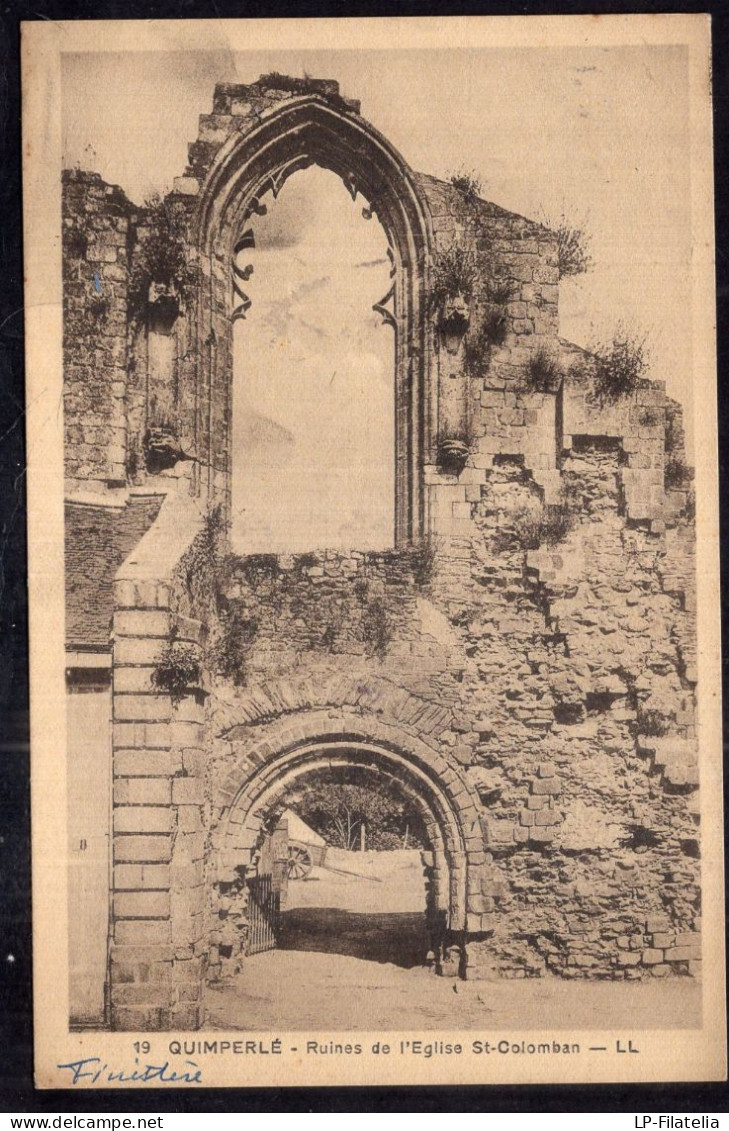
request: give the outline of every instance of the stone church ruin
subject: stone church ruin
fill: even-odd
[[[603,360],[558,336],[559,246],[556,234],[461,187],[414,171],[332,82],[270,75],[249,86],[218,84],[184,170],[165,199],[142,207],[93,172],[63,171],[63,219],[68,737],[71,843],[71,1020],[125,1030],[194,1029],[201,1025],[204,984],[245,964],[250,915],[248,879],[261,870],[277,805],[295,782],[325,767],[353,767],[396,784],[422,816],[431,957],[436,972],[448,977],[636,979],[698,975],[701,964],[695,685],[695,533],[680,407],[656,380],[614,381]],[[247,455],[232,444],[233,326],[249,309],[247,252],[255,243],[256,223],[291,176],[313,164],[336,173],[366,216],[376,216],[388,239],[392,286],[375,307],[393,344],[395,501],[391,546],[380,551],[312,546],[308,553],[232,554],[228,542],[232,465]]]

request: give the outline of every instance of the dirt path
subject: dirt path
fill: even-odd
[[[224,986],[207,990],[208,1028],[259,1031],[334,1030],[401,1030],[468,1029],[482,1031],[612,1029],[696,1028],[700,1026],[700,986],[688,979],[634,983],[589,983],[546,979],[492,983],[464,982],[440,978],[422,967],[408,970],[389,964],[333,953],[278,950],[248,958],[245,972]]]
[[[346,1030],[536,1030],[691,1028],[700,1027],[701,987],[689,979],[645,982],[570,982],[552,978],[484,983],[440,978],[424,966],[427,950],[423,872],[419,852],[352,853],[331,849],[326,861],[339,871],[315,868],[307,880],[290,883],[277,950],[247,958],[243,973],[223,985],[207,989],[208,1028],[255,1031]]]

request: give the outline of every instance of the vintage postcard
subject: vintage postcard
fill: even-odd
[[[28,408],[36,1081],[48,1087],[721,1080],[725,1063],[712,138],[708,16],[35,23],[23,25]]]

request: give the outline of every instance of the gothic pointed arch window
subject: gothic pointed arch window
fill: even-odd
[[[218,150],[207,172],[197,205],[197,236],[202,278],[196,330],[201,362],[198,374],[197,445],[206,478],[203,488],[211,498],[235,496],[236,464],[251,446],[251,427],[265,431],[268,425],[250,417],[244,426],[235,391],[236,377],[251,361],[246,343],[239,346],[241,361],[234,360],[233,328],[237,346],[253,326],[257,286],[268,287],[268,303],[291,301],[291,290],[274,294],[273,273],[256,272],[255,259],[266,254],[271,266],[276,259],[265,226],[275,233],[274,208],[284,208],[286,185],[297,200],[296,175],[306,171],[329,179],[327,192],[344,193],[358,219],[385,238],[361,262],[373,262],[373,268],[351,268],[348,288],[332,289],[331,319],[342,322],[343,340],[348,334],[345,310],[355,271],[371,272],[372,283],[381,267],[385,276],[357,308],[387,324],[379,329],[381,344],[389,334],[390,381],[381,380],[379,359],[367,374],[366,350],[356,349],[351,371],[350,399],[362,395],[360,418],[373,415],[377,397],[389,387],[391,440],[388,453],[393,485],[366,488],[366,476],[375,474],[373,442],[365,436],[352,436],[353,424],[342,425],[341,439],[337,437],[336,411],[329,405],[334,444],[354,452],[359,444],[362,475],[357,483],[357,458],[350,464],[347,491],[333,491],[339,505],[348,492],[356,502],[379,490],[380,516],[389,514],[390,536],[371,530],[371,545],[407,545],[423,536],[425,524],[424,466],[432,454],[429,329],[427,290],[432,234],[414,175],[390,144],[355,112],[316,93],[280,101],[245,131],[236,129]],[[355,543],[354,528],[366,529],[367,521],[354,514],[340,514],[324,540],[334,544]],[[274,417],[270,438],[285,446],[291,428]],[[325,365],[308,389],[308,393],[335,371],[335,365]],[[320,483],[311,496],[331,490],[332,474],[328,487]],[[342,383],[341,408],[348,402],[347,385]],[[294,380],[291,356],[287,361],[290,382]],[[288,333],[279,336],[289,350]],[[337,462],[330,452],[328,468]]]
[[[395,335],[391,310],[394,270],[386,235],[376,217],[362,218],[363,207],[333,173],[314,165],[287,180],[280,193],[266,192],[237,242],[233,265],[234,294],[231,498],[232,546],[241,552],[301,552],[316,549],[385,549],[394,542],[394,403]]]

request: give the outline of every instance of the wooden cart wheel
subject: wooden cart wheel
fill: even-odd
[[[309,875],[313,867],[313,863],[311,855],[307,848],[299,845],[290,844],[288,851],[288,875],[290,879],[302,879]]]

